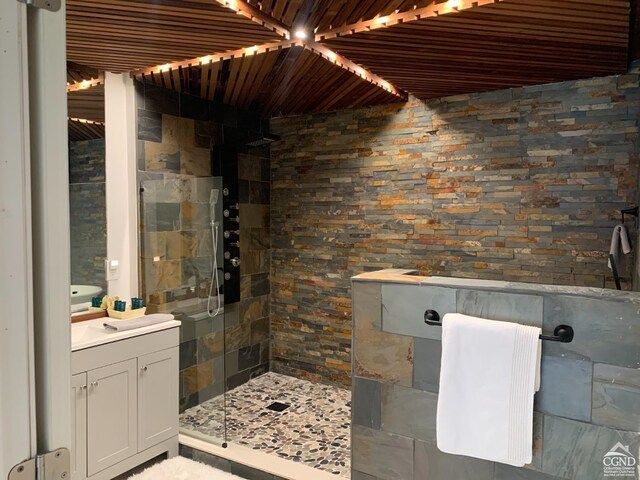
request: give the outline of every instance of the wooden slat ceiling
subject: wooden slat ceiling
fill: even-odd
[[[67,60],[99,69],[119,73],[143,67],[162,64],[208,54],[245,47],[281,39],[281,36],[221,5],[212,0],[205,2],[185,0],[67,0]]]
[[[403,12],[430,4],[433,0],[361,0],[357,1],[347,0],[249,0],[248,2],[284,24],[296,27],[305,27],[312,31],[316,29],[323,31],[331,28],[355,23],[361,20],[368,20],[380,15],[388,15],[396,11]]]
[[[68,122],[68,138],[70,142],[104,138],[105,136],[105,128],[104,124],[94,124],[76,121],[70,119]]]
[[[327,45],[390,82],[422,99],[610,74],[624,72],[627,64],[629,21],[629,0],[505,0],[499,3],[469,9],[455,14],[438,16],[417,21],[325,40]]]
[[[395,102],[410,93],[422,99],[625,72],[627,66],[629,45],[629,0],[186,0],[67,0],[69,60],[106,71],[134,71],[146,81],[182,91],[186,91],[266,115],[286,115]],[[318,33],[305,40],[282,40],[299,28]],[[73,80],[87,74],[78,68]]]
[[[67,97],[68,117],[79,118],[100,122],[104,122],[105,118],[104,107],[104,84],[98,86],[74,92],[68,92]]]
[[[174,76],[170,73],[137,76],[140,80],[181,91],[187,92],[250,111],[258,111],[267,116],[326,111],[400,101],[399,97],[326,60],[308,49],[300,46],[261,54],[235,58],[203,66],[180,69]]]

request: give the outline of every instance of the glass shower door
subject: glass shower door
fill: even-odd
[[[141,287],[149,312],[169,312],[182,322],[180,329],[180,370],[179,375],[180,397],[180,432],[218,444],[226,443],[225,392],[225,323],[223,285],[224,281],[222,235],[222,177],[199,177],[171,174],[164,177],[140,181],[140,277]]]

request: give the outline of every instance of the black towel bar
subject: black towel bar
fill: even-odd
[[[540,339],[550,341],[565,343],[571,343],[574,337],[574,332],[572,327],[568,325],[559,325],[554,330],[554,336],[544,335],[540,335]],[[424,314],[424,320],[428,325],[437,326],[442,326],[440,316],[438,312],[429,308]]]

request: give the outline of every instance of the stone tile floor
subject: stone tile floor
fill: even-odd
[[[350,478],[350,409],[351,391],[344,389],[315,383],[269,372],[227,392],[226,397],[222,395],[187,410],[180,417],[181,433],[192,431],[222,440],[224,429],[224,404],[226,400],[226,415],[227,441],[232,442],[333,473],[344,478]],[[278,412],[265,408],[273,402],[291,404],[285,411]]]

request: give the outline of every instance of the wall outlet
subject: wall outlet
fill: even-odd
[[[120,266],[118,260],[112,260],[106,259],[105,264],[106,280],[109,281],[118,280],[120,273]]]

